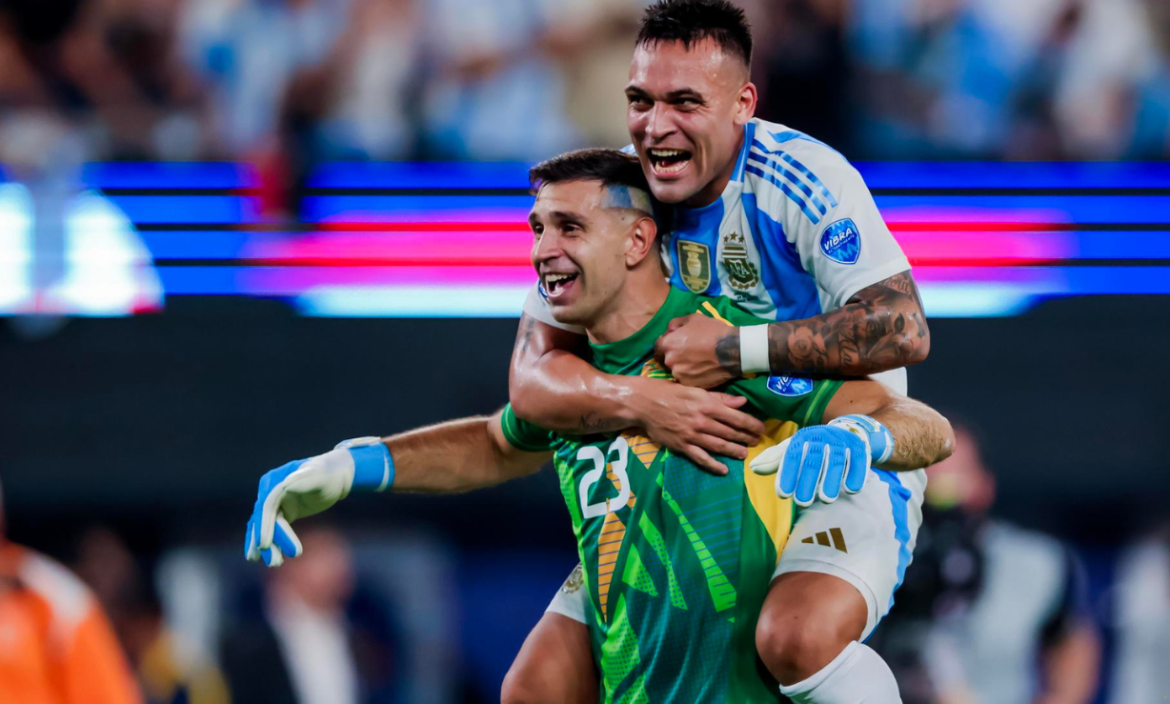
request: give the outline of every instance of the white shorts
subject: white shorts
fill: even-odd
[[[862,491],[854,495],[844,494],[832,504],[817,502],[805,509],[798,509],[797,518],[774,575],[792,572],[813,572],[833,575],[853,585],[866,601],[868,614],[862,640],[868,637],[893,604],[894,596],[911,561],[922,516],[923,491],[926,485],[925,470],[898,473],[873,469]],[[584,623],[588,598],[578,566],[546,609]]]

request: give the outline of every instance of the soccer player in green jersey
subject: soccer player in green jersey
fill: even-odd
[[[246,556],[273,565],[301,551],[289,522],[325,509],[354,489],[452,492],[487,486],[533,472],[551,458],[571,517],[584,570],[582,584],[589,596],[589,642],[575,657],[594,658],[601,672],[601,702],[754,702],[780,699],[766,640],[784,626],[769,617],[768,591],[793,520],[794,503],[778,497],[770,472],[801,502],[859,491],[870,472],[919,469],[948,455],[953,438],[946,420],[922,404],[897,395],[878,382],[819,380],[759,376],[729,384],[725,392],[745,398],[748,410],[765,422],[766,434],[744,460],[724,459],[728,474],[714,477],[652,442],[637,430],[570,436],[546,431],[518,419],[508,406],[491,417],[455,421],[394,436],[347,441],[330,453],[288,464],[265,475],[247,533]],[[663,275],[656,248],[657,225],[641,171],[634,159],[611,150],[583,150],[548,161],[532,170],[539,194],[529,220],[534,233],[533,259],[557,318],[586,328],[594,364],[608,373],[669,378],[653,356],[654,343],[674,318],[698,312],[737,326],[759,322],[728,299],[706,297],[672,288]],[[596,682],[579,682],[578,689],[596,688]]]

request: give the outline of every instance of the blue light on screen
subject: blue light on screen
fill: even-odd
[[[104,163],[87,165],[82,180],[129,218],[166,296],[271,297],[285,299],[304,315],[332,316],[515,317],[535,276],[527,263],[528,163],[365,163],[325,163],[308,176],[295,216],[266,211],[261,181],[248,165],[229,163]],[[1158,163],[1057,163],[884,162],[858,164],[887,223],[912,262],[930,316],[1015,316],[1051,298],[1084,295],[1168,295],[1170,284],[1170,165]],[[32,259],[31,233],[11,232],[0,238],[0,260],[17,267]],[[0,315],[30,311],[0,300]]]

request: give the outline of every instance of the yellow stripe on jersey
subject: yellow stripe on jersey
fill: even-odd
[[[705,301],[702,305],[705,310],[709,312],[712,317],[725,323],[726,325],[735,327],[734,325],[723,317],[709,301]]]
[[[614,507],[605,517],[598,539],[598,596],[604,619],[608,622],[608,596],[619,553],[626,534],[626,526],[618,517],[617,512],[622,507]],[[612,469],[612,465],[606,464],[606,476],[620,494],[622,490],[621,480]],[[636,498],[632,491],[626,506],[632,508],[635,504]]]
[[[759,475],[750,470],[750,463],[766,449],[782,442],[793,435],[799,427],[791,421],[766,420],[765,425],[765,434],[759,443],[749,449],[744,468],[744,482],[751,504],[773,541],[776,548],[777,558],[781,554],[790,534],[793,521],[793,506],[790,499],[782,499],[775,494],[775,475]]]
[[[661,449],[660,445],[650,440],[649,438],[639,434],[638,430],[628,430],[622,433],[622,437],[625,437],[632,453],[638,458],[645,467],[649,468],[657,455]]]
[[[612,512],[606,515],[598,540],[598,596],[603,616],[607,622],[609,616],[607,607],[609,591],[620,550],[626,534],[626,528],[616,514]]]
[[[670,373],[658,363],[656,359],[651,358],[645,362],[640,372],[640,376],[650,378],[659,379],[674,380]]]

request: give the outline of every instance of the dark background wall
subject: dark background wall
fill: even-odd
[[[48,338],[27,341],[5,325],[0,330],[0,469],[14,538],[25,538],[51,524],[62,531],[97,519],[131,525],[145,543],[197,538],[233,538],[242,531],[260,473],[288,460],[322,452],[347,436],[390,433],[449,418],[492,411],[506,400],[506,372],[516,324],[514,320],[317,319],[296,317],[280,303],[234,299],[177,300],[163,315],[116,319],[76,319]],[[934,320],[931,358],[910,372],[910,389],[916,397],[977,422],[986,437],[988,454],[1000,481],[999,513],[1083,542],[1115,542],[1166,513],[1163,500],[1170,497],[1169,426],[1163,356],[1170,347],[1170,311],[1162,298],[1105,297],[1056,300],[1018,318]],[[437,527],[459,544],[573,545],[556,484],[548,472],[490,493],[457,497],[360,497],[333,519],[354,523],[422,523]]]

